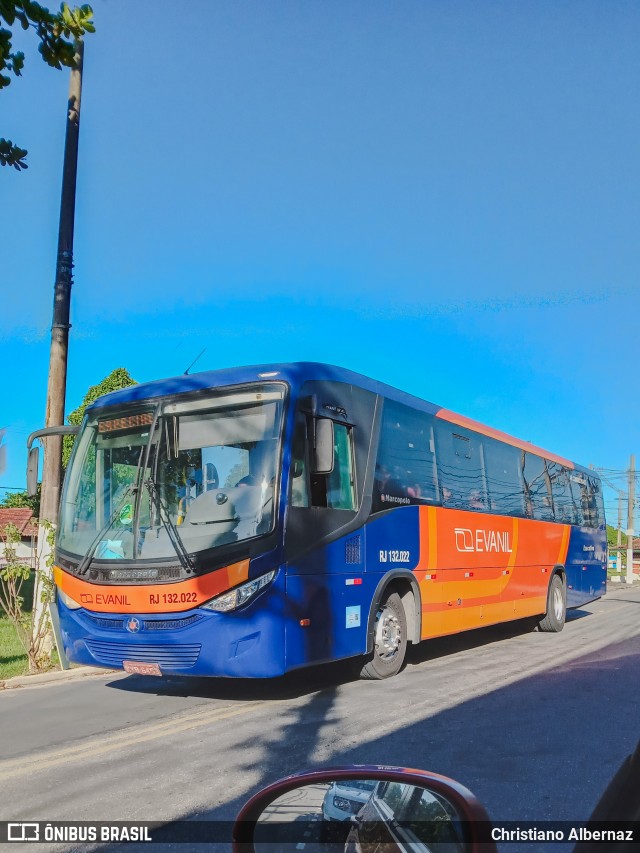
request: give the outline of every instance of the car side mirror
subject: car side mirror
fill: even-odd
[[[487,831],[490,821],[487,812],[470,791],[452,779],[424,771],[374,766],[354,766],[308,772],[289,777],[271,785],[252,797],[240,811],[233,828],[233,853],[267,853],[276,849],[285,853],[299,849],[301,844],[310,844],[315,850],[329,844],[328,849],[367,849],[410,850],[420,853],[442,848],[455,853],[498,853]]]
[[[334,463],[334,431],[333,420],[326,418],[317,418],[315,421],[315,441],[313,463],[313,474],[329,474],[333,471]]]

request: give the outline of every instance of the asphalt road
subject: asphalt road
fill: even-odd
[[[230,821],[250,794],[285,774],[330,764],[377,763],[424,768],[458,779],[482,800],[494,820],[585,820],[614,771],[640,738],[640,587],[630,588],[612,588],[606,597],[572,614],[560,635],[531,632],[515,624],[428,642],[411,651],[409,663],[399,676],[383,682],[356,681],[341,668],[323,667],[274,682],[241,682],[225,680],[169,680],[117,674],[0,692],[0,820],[90,820],[169,821],[183,819]],[[504,845],[506,851],[546,849],[543,845]],[[186,853],[196,845],[182,844],[170,848]]]

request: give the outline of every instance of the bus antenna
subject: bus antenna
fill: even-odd
[[[184,375],[188,375],[190,370],[196,363],[206,351],[205,347],[196,358],[187,368],[184,372]]]

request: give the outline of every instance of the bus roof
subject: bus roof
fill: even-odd
[[[325,380],[352,384],[398,402],[417,408],[441,419],[536,454],[570,468],[576,468],[597,477],[595,472],[578,465],[565,458],[449,410],[361,374],[334,365],[312,362],[297,362],[293,363],[244,366],[177,376],[140,384],[106,394],[94,402],[87,411],[93,411],[107,406],[120,405],[178,394],[261,381],[280,380],[296,387],[309,380]]]

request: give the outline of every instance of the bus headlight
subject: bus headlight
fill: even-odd
[[[273,570],[254,580],[248,582],[228,592],[218,596],[201,605],[202,608],[221,612],[228,612],[236,609],[246,603],[274,579],[276,572],[277,571]]]
[[[81,605],[65,593],[64,593],[60,587],[57,587],[57,595],[59,600],[64,604],[67,609],[73,610],[80,609]]]

